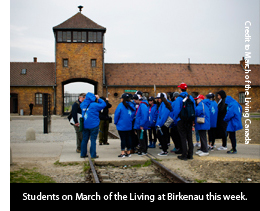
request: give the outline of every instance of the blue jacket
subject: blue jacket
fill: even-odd
[[[179,116],[179,114],[181,111],[183,104],[183,99],[182,97],[177,97],[175,101],[175,106],[174,104],[173,113],[174,121],[177,125],[177,122],[181,120]],[[188,94],[187,92],[183,92],[178,96],[181,96],[180,95],[185,97],[189,95]],[[195,103],[195,102],[194,98],[190,95],[190,99],[193,101],[194,105],[194,109],[196,108]]]
[[[166,121],[169,115],[170,115],[170,111],[167,107],[166,109],[166,104],[165,106],[164,102],[162,102],[158,110],[158,115],[156,123],[156,126],[158,126],[162,127]]]
[[[241,119],[242,117],[242,106],[235,100],[230,96],[227,96],[225,102],[228,106],[227,107],[227,112],[225,117],[224,118],[224,122],[225,120],[228,124],[227,129],[228,132],[234,132],[242,129],[243,128]]]
[[[206,99],[202,102],[206,102],[204,103],[209,107],[210,113],[210,127],[212,128],[216,128],[217,126],[218,109],[218,106],[216,102],[214,101],[209,100],[211,99]]]
[[[94,94],[89,92],[88,92],[85,99],[80,105],[80,106],[82,110],[82,116],[84,119],[84,128],[86,129],[90,129],[94,128],[98,126],[100,122],[99,115],[99,111],[100,111],[106,107],[106,102],[101,99],[98,100],[98,103],[95,102],[96,98]],[[86,108],[88,107],[88,109]],[[86,110],[87,109],[87,112]]]
[[[174,108],[175,106],[176,100],[172,102],[171,101],[172,109],[173,109],[170,113],[170,116],[173,120],[174,118]],[[177,121],[175,120],[170,126],[171,129],[173,126],[177,126]]]
[[[117,106],[117,107],[115,111],[114,118],[114,123],[116,126],[118,131],[128,131],[132,130],[132,123],[135,113],[136,110],[134,104],[131,102],[125,102],[127,103],[129,107],[127,108],[124,106],[122,102]]]
[[[157,107],[157,106],[158,105],[154,104],[151,109],[151,111],[149,106],[149,124],[150,122],[149,127],[149,128],[154,127],[155,127],[156,122],[158,114]]]
[[[195,130],[210,130],[210,113],[208,105],[205,102],[205,100],[202,100],[195,109]],[[205,117],[205,123],[197,123],[197,117]],[[204,105],[204,113],[203,110],[203,103]]]
[[[140,127],[143,127],[144,129],[145,130],[149,128],[149,112],[148,105],[149,105],[147,101],[145,100],[143,101],[142,101],[139,105],[138,109],[137,109],[135,118],[134,129],[140,129]]]

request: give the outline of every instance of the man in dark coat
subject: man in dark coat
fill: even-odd
[[[72,106],[72,110],[71,111],[72,117],[75,123],[74,126],[73,124],[76,134],[77,141],[76,143],[77,147],[76,152],[79,153],[81,152],[82,133],[82,131],[80,131],[80,127],[79,118],[77,117],[81,116],[82,112],[81,108],[80,107],[81,102],[83,102],[85,98],[86,94],[85,93],[81,93],[79,96],[77,102],[76,100]]]
[[[109,102],[109,100],[108,98],[100,97],[102,99],[106,102],[106,107],[102,110],[99,113],[100,122],[99,129],[99,143],[100,145],[104,144],[105,145],[109,145],[108,141],[108,137],[109,121],[109,117],[108,112],[109,114],[109,108],[113,107],[112,106]]]
[[[218,105],[218,109],[217,126],[216,135],[216,139],[222,139],[222,146],[216,149],[221,150],[227,150],[227,135],[226,131],[227,127],[227,122],[224,121],[224,118],[226,114],[227,110],[227,106],[225,103],[226,98],[226,94],[225,91],[221,90],[217,93],[218,100],[219,98]]]

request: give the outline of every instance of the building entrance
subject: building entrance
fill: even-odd
[[[63,114],[66,115],[70,113],[73,104],[78,98],[79,94],[82,93],[93,92],[91,93],[97,94],[97,82],[87,79],[72,79],[62,83],[63,85]]]

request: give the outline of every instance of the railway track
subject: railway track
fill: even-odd
[[[169,169],[165,166],[161,164],[161,163],[156,160],[158,160],[157,157],[156,157],[150,153],[147,153],[146,157],[150,158],[151,162],[159,169],[161,174],[166,177],[172,182],[177,183],[189,183],[189,182],[180,176],[176,173]],[[97,176],[97,173],[93,173],[95,170],[94,166],[89,155],[89,161],[91,162],[90,167],[91,165],[91,170],[95,179],[96,183],[99,183],[99,180]],[[113,138],[119,139],[119,136],[115,134],[110,131],[108,131],[109,136]]]
[[[92,176],[93,180],[92,178],[93,183],[100,183],[100,182],[97,172],[93,163],[91,159],[91,157],[89,153],[90,152],[87,152],[88,156],[89,163]]]

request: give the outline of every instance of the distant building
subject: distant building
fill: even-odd
[[[244,109],[245,104],[245,62],[243,58],[238,64],[196,64],[184,63],[180,64],[172,63],[104,63],[104,36],[106,32],[106,28],[102,27],[79,12],[77,14],[53,28],[55,40],[55,62],[37,62],[37,58],[34,58],[33,62],[10,62],[10,113],[19,113],[22,108],[25,115],[30,114],[29,106],[30,102],[34,102],[34,114],[42,114],[42,94],[47,93],[51,95],[53,113],[60,115],[64,114],[64,85],[74,82],[86,82],[94,85],[95,93],[104,97],[108,96],[112,105],[110,112],[113,113],[120,102],[120,97],[122,93],[140,90],[147,96],[154,96],[154,85],[156,85],[156,92],[169,92],[178,91],[177,85],[184,81],[188,86],[188,92],[194,96],[201,94],[205,95],[210,92],[215,93],[222,89],[226,91],[227,95],[230,95],[240,103]],[[250,107],[250,111],[255,111],[260,109],[260,65],[250,65],[251,72],[249,73],[251,84],[250,95],[246,97],[251,97]]]

